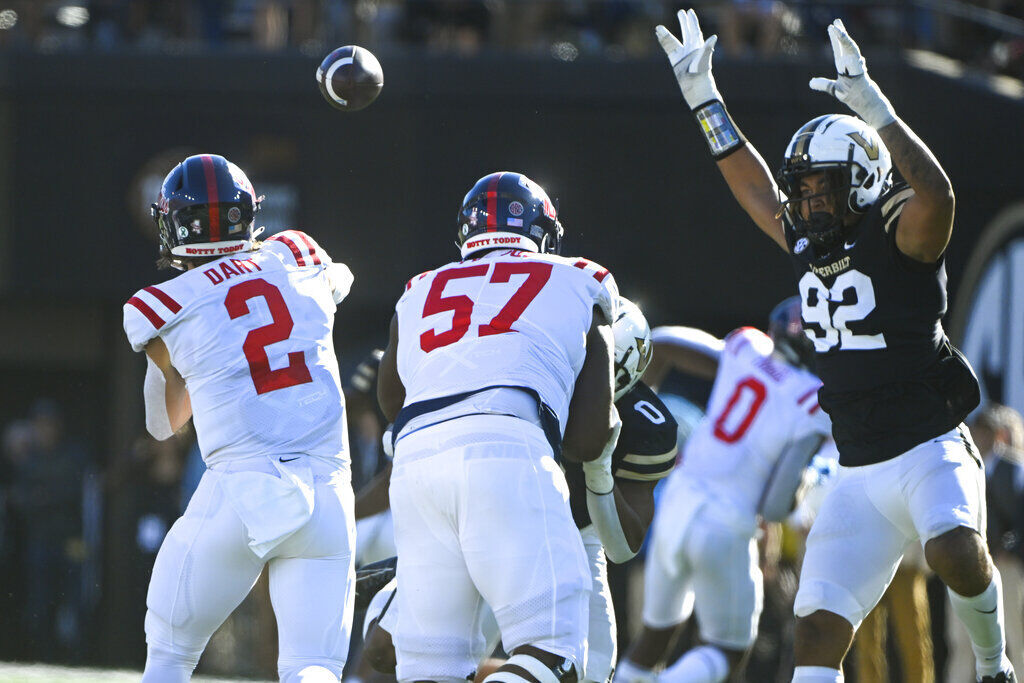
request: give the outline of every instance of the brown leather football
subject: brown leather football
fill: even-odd
[[[336,49],[326,56],[317,70],[316,77],[322,96],[333,106],[344,111],[357,111],[366,107],[374,101],[381,91],[383,84],[383,75],[381,65],[371,52],[359,46],[345,46]]]

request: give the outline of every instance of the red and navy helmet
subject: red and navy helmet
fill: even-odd
[[[521,249],[541,253],[559,253],[563,232],[555,208],[544,189],[524,175],[512,172],[496,172],[481,178],[465,196],[458,217],[458,231],[456,241],[463,259],[476,252],[497,248]]]
[[[769,335],[773,340],[776,350],[792,365],[814,370],[815,349],[812,342],[804,331],[801,310],[801,296],[792,296],[782,301],[773,308],[769,316]]]
[[[183,269],[185,262],[181,259],[215,257],[251,250],[252,246],[254,216],[263,197],[257,198],[249,180],[237,166],[219,155],[202,154],[189,157],[175,167],[164,179],[157,203],[152,206],[152,215],[158,226],[161,242],[161,256],[176,268]]]

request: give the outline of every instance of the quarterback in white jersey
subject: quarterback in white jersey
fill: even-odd
[[[818,379],[803,366],[812,351],[802,330],[798,297],[781,302],[770,317],[771,337],[749,326],[733,331],[723,342],[691,328],[667,327],[654,329],[655,354],[661,368],[673,363],[684,369],[718,368],[705,417],[688,440],[680,462],[668,480],[656,513],[652,540],[645,568],[644,629],[618,673],[625,680],[652,680],[654,668],[665,663],[666,648],[675,630],[690,616],[696,602],[702,643],[665,671],[658,680],[709,683],[724,681],[755,640],[762,603],[762,581],[755,538],[759,519],[782,521],[792,509],[802,473],[830,432],[830,421],[817,404]]]
[[[560,449],[568,459],[595,461],[616,438],[610,322],[615,319],[616,286],[609,272],[589,261],[556,256],[562,229],[550,200],[540,187],[521,174],[504,172],[483,177],[465,197],[459,219],[458,239],[463,259],[411,279],[397,305],[389,345],[381,362],[378,389],[383,414],[394,422],[394,460],[390,492],[402,589],[397,595],[400,618],[395,634],[398,680],[462,681],[476,669],[477,615],[481,599],[491,607],[512,658],[489,681],[526,681],[523,672],[544,683],[575,680],[585,665],[587,618],[591,579],[584,547],[570,512],[566,479],[555,460]],[[611,480],[610,461],[593,477]]]
[[[259,202],[243,172],[221,156],[203,154],[183,160],[166,178],[153,213],[161,233],[161,262],[186,271],[172,280],[139,290],[124,306],[124,327],[133,350],[147,352],[148,367],[144,389],[148,430],[157,438],[167,438],[192,416],[207,469],[183,516],[170,529],[157,555],[147,598],[147,660],[143,682],[188,681],[210,636],[247,594],[266,565],[279,633],[279,673],[282,681],[338,681],[345,663],[352,618],[353,564],[352,494],[344,407],[332,339],[334,311],[347,294],[354,278],[346,266],[334,263],[308,235],[298,231],[279,232],[261,244],[253,241],[253,217]]]

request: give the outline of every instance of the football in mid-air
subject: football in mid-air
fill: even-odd
[[[345,46],[336,49],[326,56],[315,73],[322,96],[333,106],[344,111],[357,111],[366,107],[374,101],[381,91],[383,84],[383,76],[381,64],[370,51],[358,46]]]

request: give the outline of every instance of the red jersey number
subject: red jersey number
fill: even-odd
[[[265,300],[272,319],[270,324],[251,330],[243,343],[243,352],[248,362],[253,383],[258,395],[289,387],[311,382],[311,376],[302,351],[293,351],[288,354],[289,365],[272,371],[265,346],[288,340],[294,326],[293,320],[279,288],[260,278],[256,278],[234,285],[229,289],[225,302],[230,318],[235,319],[249,314],[249,299],[261,297]]]
[[[423,318],[447,311],[453,311],[452,328],[439,333],[432,329],[422,333],[420,339],[421,349],[426,353],[461,340],[469,330],[474,302],[467,295],[443,296],[444,289],[448,282],[457,279],[485,276],[490,268],[489,264],[476,264],[471,266],[449,269],[441,272],[434,278],[424,304]],[[496,263],[488,283],[508,283],[513,275],[526,275],[525,279],[503,308],[488,323],[479,325],[477,332],[480,337],[508,332],[549,280],[553,266],[549,263],[529,261]]]
[[[767,391],[765,385],[754,377],[748,376],[737,384],[723,411],[714,424],[714,436],[725,443],[732,444],[741,439],[748,430],[756,417],[766,398]],[[730,418],[743,397],[749,397],[746,406],[746,412],[738,423]],[[731,429],[729,424],[735,425]]]

